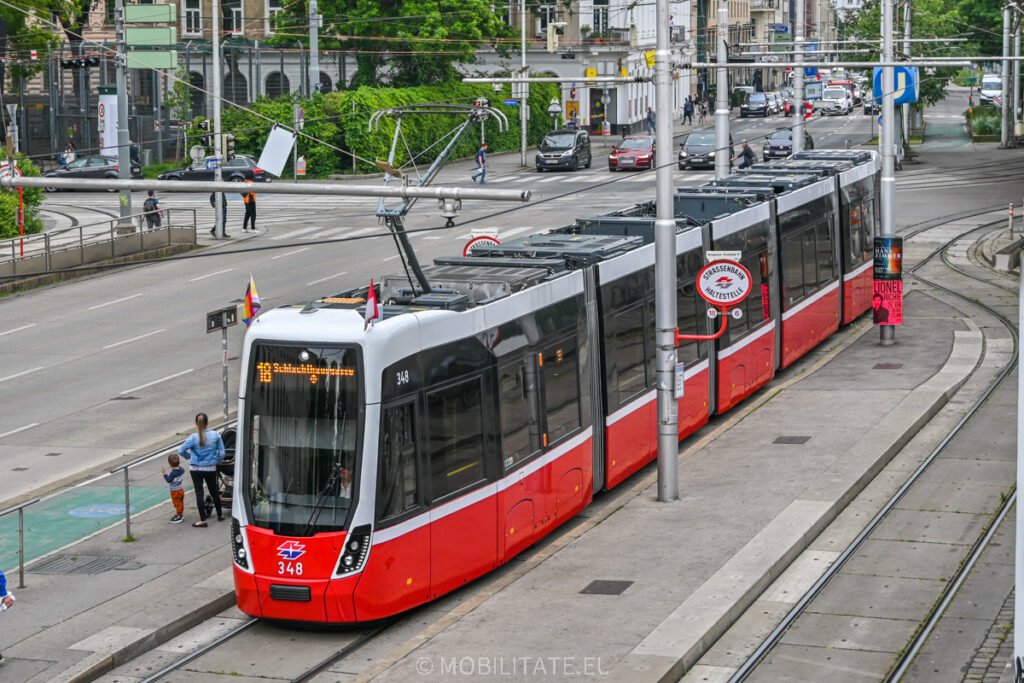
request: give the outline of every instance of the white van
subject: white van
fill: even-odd
[[[1001,97],[1002,89],[1002,80],[1000,76],[991,74],[983,75],[980,93],[980,104],[994,104],[994,98]]]
[[[826,87],[822,93],[821,108],[822,115],[848,115],[852,109],[853,105],[852,98],[850,91],[847,87],[835,85]]]

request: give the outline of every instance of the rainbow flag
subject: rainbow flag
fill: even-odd
[[[243,311],[243,321],[248,327],[261,311],[261,303],[252,274],[250,277],[244,296]]]

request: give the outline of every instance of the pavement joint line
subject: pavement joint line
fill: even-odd
[[[352,683],[366,683],[378,676],[484,603],[499,592],[527,574],[562,549],[604,521],[630,501],[657,483],[657,471],[648,474],[635,484],[624,491],[614,505],[610,504],[557,537],[508,573],[498,578],[492,587],[481,591],[436,620],[391,653],[381,658],[375,666],[356,677]],[[781,382],[778,386],[770,387],[754,400],[745,405],[744,409],[731,415],[707,434],[679,451],[678,461],[683,462],[710,444],[748,416],[773,399],[780,392],[813,374],[872,329],[875,325],[862,321],[851,326],[847,338],[841,340],[808,368]]]

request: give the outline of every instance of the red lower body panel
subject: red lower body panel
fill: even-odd
[[[870,308],[873,292],[872,270],[869,263],[862,271],[844,280],[843,285],[843,315],[842,324],[849,324]]]
[[[774,375],[775,338],[773,325],[769,324],[755,331],[735,344],[720,351],[717,370],[718,400],[716,410],[719,414],[724,413],[772,379]]]
[[[815,294],[807,301],[783,315],[782,328],[782,353],[781,366],[786,368],[836,331],[839,325],[839,289],[837,281],[825,289]]]

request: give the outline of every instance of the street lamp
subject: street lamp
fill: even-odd
[[[552,97],[552,99],[547,110],[553,121],[553,130],[558,129],[558,118],[563,111],[558,99]]]

